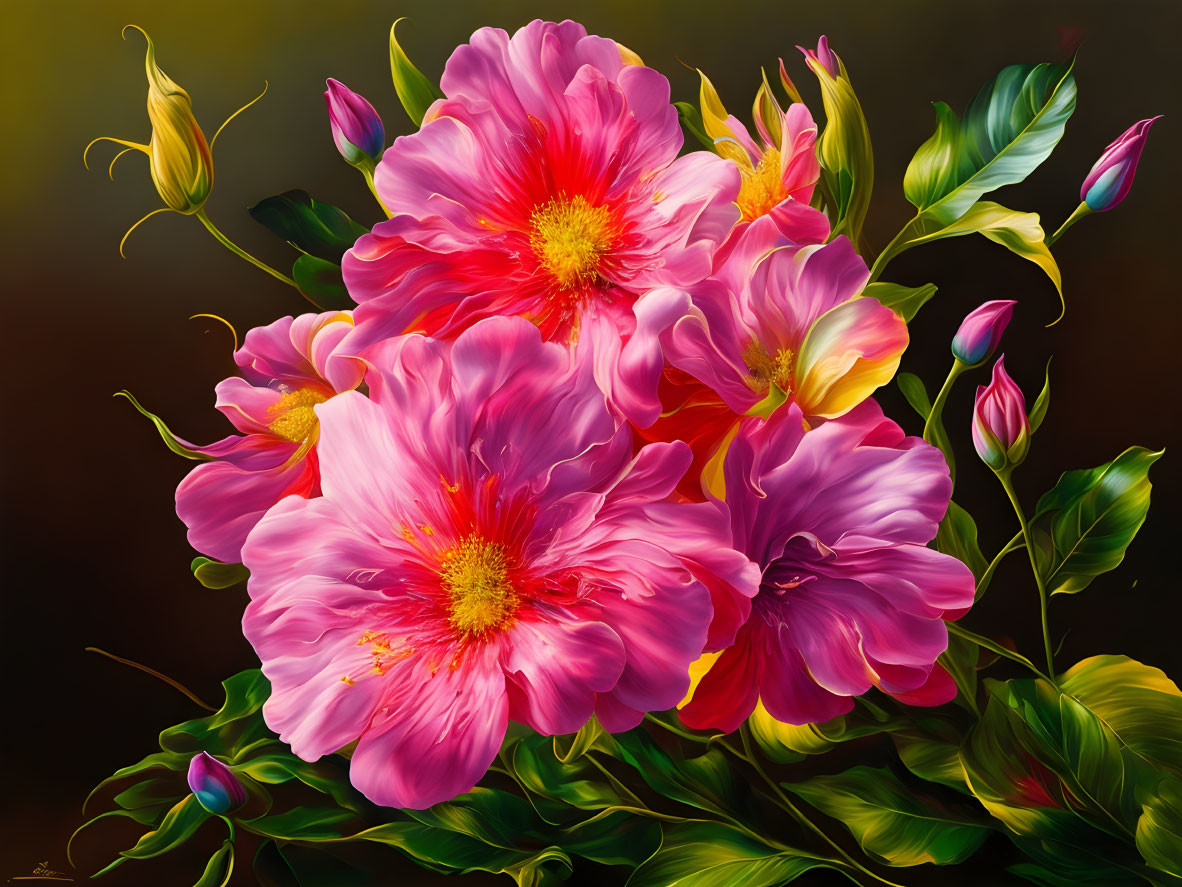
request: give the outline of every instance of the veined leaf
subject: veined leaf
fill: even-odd
[[[296,189],[263,200],[248,209],[251,216],[282,239],[290,243],[302,252],[330,262],[339,263],[344,252],[352,246],[358,238],[368,232],[367,228],[354,222],[348,215],[334,206],[315,200],[305,191]]]
[[[961,218],[981,196],[1004,185],[1020,182],[1047,158],[1061,137],[1075,105],[1076,87],[1070,65],[1010,65],[988,82],[971,102],[960,121],[945,103],[935,102],[938,124],[935,134],[921,146],[907,168],[903,191],[922,217],[946,227]]]
[[[975,576],[979,580],[989,565],[979,547],[977,526],[971,515],[955,502],[950,502],[946,513],[938,528],[935,544],[938,551],[956,557],[968,566]]]
[[[931,412],[932,406],[923,383],[915,374],[903,372],[896,375],[896,383],[907,401],[918,414],[926,421]]]
[[[918,287],[907,287],[892,283],[874,282],[865,287],[863,295],[872,297],[901,316],[906,322],[910,322],[925,303],[935,295],[937,288],[934,284],[928,284]]]
[[[1136,846],[1148,864],[1161,871],[1182,878],[1182,781],[1172,777],[1162,780],[1145,803],[1136,831]]]
[[[420,126],[427,110],[435,100],[444,97],[442,91],[415,67],[396,39],[395,32],[397,25],[405,19],[400,18],[392,24],[389,37],[389,48],[392,79],[400,101],[415,126]]]
[[[1056,486],[1039,500],[1031,525],[1040,570],[1051,593],[1076,593],[1087,587],[1096,576],[1111,570],[1120,564],[1129,545],[1144,521],[1149,507],[1151,486],[1147,471],[1165,451],[1153,452],[1140,447],[1131,447],[1111,462],[1093,469],[1070,471],[1063,474]]]
[[[300,255],[293,264],[292,275],[301,293],[322,310],[345,310],[356,307],[345,286],[340,265],[311,255]]]
[[[931,736],[900,732],[891,735],[900,759],[910,772],[923,779],[944,785],[966,794],[970,793],[965,782],[963,769],[961,765],[958,744]]]
[[[805,756],[826,753],[839,743],[864,736],[893,731],[906,725],[903,721],[891,718],[888,713],[860,699],[856,708],[848,714],[820,723],[796,725],[778,721],[771,716],[760,701],[748,721],[752,736],[770,759],[782,763],[789,763],[802,760]]]
[[[838,868],[809,854],[772,848],[727,825],[705,821],[691,821],[667,826],[661,848],[649,859],[635,870],[627,882],[627,887],[729,887],[740,884],[746,887],[775,887],[792,881],[805,872],[818,868]]]
[[[930,863],[945,865],[958,863],[972,855],[990,834],[990,827],[987,823],[957,816],[930,798],[915,795],[890,770],[859,765],[836,775],[815,777],[804,783],[786,784],[787,788],[823,812],[846,825],[866,853],[890,865],[909,866]]]

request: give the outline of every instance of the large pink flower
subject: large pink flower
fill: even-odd
[[[188,540],[197,551],[222,561],[238,562],[245,537],[270,506],[289,495],[307,497],[319,494],[316,448],[318,424],[314,406],[355,387],[363,380],[364,364],[341,354],[341,343],[352,329],[352,319],[346,311],[281,318],[268,326],[252,329],[234,357],[244,376],[225,379],[216,386],[216,406],[240,432],[207,446],[185,445],[213,460],[195,467],[176,489],[176,510],[188,529]]]
[[[310,761],[358,739],[350,779],[377,803],[419,809],[470,789],[493,761],[510,718],[545,734],[573,733],[594,713],[609,731],[635,727],[645,711],[673,707],[688,688],[687,668],[708,644],[727,645],[747,615],[759,571],[731,545],[711,506],[666,501],[691,459],[682,443],[650,445],[634,456],[630,428],[617,425],[592,377],[591,366],[562,346],[543,342],[536,327],[519,318],[492,318],[477,324],[450,343],[414,335],[401,336],[369,351],[371,398],[348,392],[318,407],[323,497],[284,500],[267,514],[248,538],[243,554],[251,575],[244,628],[273,687],[264,717],[298,755]]]
[[[747,420],[725,456],[726,501],[713,503],[733,532],[735,546],[762,567],[762,585],[735,643],[713,661],[680,716],[690,727],[734,730],[761,702],[774,719],[795,724],[825,721],[852,709],[852,698],[875,686],[912,704],[940,704],[955,695],[955,685],[935,660],[948,644],[944,620],[960,617],[972,603],[975,582],[968,568],[955,558],[927,548],[947,507],[951,491],[947,467],[939,451],[916,438],[907,438],[871,399],[843,417],[804,433],[798,407],[780,411],[767,420]]]
[[[577,342],[594,351],[596,380],[614,407],[643,426],[660,412],[655,390],[662,363],[654,332],[665,318],[643,311],[643,295],[657,286],[689,286],[710,274],[712,255],[738,219],[739,172],[734,165],[706,151],[677,158],[683,139],[665,77],[650,68],[623,63],[617,43],[587,34],[580,24],[534,22],[512,36],[493,28],[481,29],[448,60],[441,84],[447,97],[431,107],[419,132],[398,139],[386,153],[375,174],[376,188],[394,216],[360,239],[342,262],[346,284],[358,304],[355,347],[360,349],[393,335],[415,331],[449,339],[483,317],[508,314],[529,317],[550,341]]]

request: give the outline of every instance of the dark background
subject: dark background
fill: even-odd
[[[131,235],[124,261],[116,249],[124,230],[158,204],[142,154],[122,158],[112,185],[104,170],[115,148],[97,146],[90,173],[80,164],[83,145],[99,134],[147,141],[142,37],[119,41],[120,27],[135,21],[156,39],[161,67],[190,92],[206,136],[270,80],[270,94],[226,128],[215,149],[216,183],[207,211],[234,240],[280,268],[293,254],[245,214],[246,204],[297,186],[371,224],[378,218],[363,182],[334,152],[321,93],[328,75],[368,96],[383,115],[389,138],[410,129],[389,81],[386,36],[391,20],[405,14],[399,37],[424,72],[437,78],[450,50],[483,24],[515,28],[538,16],[580,18],[591,31],[619,39],[672,79],[674,98],[697,101],[697,76],[679,61],[707,71],[733,113],[747,119],[761,63],[771,70],[780,55],[819,117],[817,86],[794,48],[826,32],[851,73],[874,137],[877,185],[867,227],[869,243],[882,246],[911,215],[900,186],[908,158],[935,126],[929,101],[942,98],[958,110],[1005,64],[1061,60],[1072,33],[1082,33],[1078,108],[1055,155],[1027,182],[996,195],[1007,206],[1040,213],[1051,231],[1076,207],[1079,183],[1104,146],[1136,120],[1160,113],[1131,195],[1118,210],[1080,222],[1056,248],[1068,304],[1066,320],[1046,330],[1058,310],[1053,288],[1036,268],[977,236],[916,248],[890,265],[886,279],[906,284],[937,283],[941,291],[917,318],[902,369],[920,374],[933,394],[948,369],[947,343],[964,313],[985,299],[1016,298],[1020,303],[1005,342],[1008,368],[1031,400],[1053,353],[1051,412],[1015,482],[1029,509],[1063,470],[1107,462],[1128,445],[1177,446],[1178,295],[1179,85],[1174,64],[1182,8],[1176,2],[578,2],[135,2],[11,4],[5,12],[3,226],[5,253],[4,517],[5,747],[0,877],[29,874],[38,862],[66,872],[65,841],[81,821],[81,799],[104,776],[154,750],[157,731],[201,712],[156,680],[82,650],[90,644],[151,665],[217,703],[221,678],[257,663],[238,626],[245,590],[207,591],[190,578],[184,528],[173,514],[172,489],[191,465],[166,450],[146,421],[111,393],[127,387],[183,436],[205,443],[230,431],[213,406],[213,384],[231,372],[229,332],[193,313],[219,313],[244,330],[307,307],[297,295],[219,247],[193,219],[161,214]],[[1078,595],[1053,601],[1054,637],[1067,632],[1060,667],[1096,653],[1124,653],[1180,675],[1176,565],[1180,505],[1177,451],[1153,468],[1154,505],[1123,566]],[[957,498],[977,517],[988,556],[1016,529],[1001,490],[973,454],[967,433],[972,387],[987,376],[980,370],[957,388],[945,414],[962,467]],[[1013,636],[1026,652],[1038,651],[1036,595],[1019,554],[1005,563],[987,597],[965,623],[978,631]],[[112,884],[190,884],[204,860],[184,849],[150,869],[133,861],[104,880]],[[135,841],[135,828],[108,819],[81,838],[74,852],[83,878]],[[907,883],[973,882],[967,866],[955,872],[895,871]],[[881,395],[885,408],[915,434],[919,425],[893,385]],[[434,884],[444,879],[393,861],[390,883]],[[251,883],[245,858],[235,884]]]

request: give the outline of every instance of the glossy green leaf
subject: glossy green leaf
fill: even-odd
[[[150,420],[169,450],[188,459],[196,461],[211,461],[213,458],[192,449],[184,442],[175,436],[164,422],[154,414],[145,409],[129,391],[121,390],[113,396],[126,398],[139,413]]]
[[[634,730],[611,737],[614,741],[614,755],[634,767],[647,784],[661,795],[699,809],[715,813],[742,814],[747,806],[747,794],[744,788],[736,779],[722,750],[713,749],[692,758],[675,757],[658,745],[650,735],[640,730]]]
[[[560,835],[561,846],[568,852],[605,865],[624,865],[635,868],[655,853],[660,845],[662,837],[661,826],[656,820],[621,811],[612,811],[571,827]]]
[[[701,113],[699,109],[691,103],[679,101],[672,103],[677,111],[680,123],[685,133],[691,136],[699,142],[701,146],[713,153],[717,153],[717,149],[713,141],[706,132]]]
[[[398,24],[405,19],[401,18],[392,23],[389,38],[389,48],[392,79],[400,101],[415,126],[421,126],[426,111],[435,100],[444,97],[442,91],[415,67],[396,39],[395,32]]]
[[[927,218],[948,226],[963,216],[982,195],[1005,185],[1021,182],[1047,158],[1061,137],[1075,105],[1076,87],[1070,65],[1010,65],[987,83],[970,103],[961,121],[944,102],[935,103],[938,122],[936,133],[920,147],[908,167],[903,183],[907,199]]]
[[[1148,479],[1148,470],[1165,451],[1152,452],[1139,446],[1127,450],[1111,462],[1093,469],[1070,471],[1063,474],[1056,486],[1039,500],[1031,525],[1040,570],[1051,593],[1076,593],[1085,588],[1096,576],[1113,569],[1120,564],[1129,545],[1144,521],[1149,507],[1151,485]]]
[[[143,835],[134,847],[121,853],[125,858],[144,859],[154,857],[175,848],[189,839],[204,822],[212,816],[198,802],[195,796],[189,795],[168,811],[158,828]]]
[[[530,736],[515,745],[510,756],[514,774],[528,790],[543,797],[557,800],[583,810],[598,810],[625,804],[624,796],[583,758],[565,764],[554,756],[552,740],[548,737]]]
[[[779,763],[793,763],[811,755],[824,754],[842,742],[900,729],[907,724],[864,699],[858,699],[853,711],[825,722],[801,725],[795,725],[775,720],[760,703],[747,721],[751,735],[767,757]]]
[[[932,405],[922,381],[915,374],[903,372],[896,375],[896,383],[907,401],[922,419],[926,421],[932,409]]]
[[[980,648],[974,643],[960,635],[950,634],[947,649],[938,657],[938,663],[946,669],[953,678],[958,688],[958,702],[969,710],[975,712],[978,682],[977,675]]]
[[[891,735],[900,759],[910,772],[927,781],[938,783],[965,793],[969,792],[965,781],[958,743],[927,735],[901,732]]]
[[[301,255],[293,264],[292,275],[301,293],[322,310],[346,310],[356,307],[345,286],[340,265],[311,255]]]
[[[989,824],[950,811],[933,798],[914,793],[888,769],[860,765],[838,774],[815,777],[804,783],[785,784],[786,788],[846,826],[868,855],[894,866],[911,866],[926,863],[945,865],[959,863],[973,854],[990,834]]]
[[[820,85],[826,121],[818,141],[817,150],[828,191],[835,205],[830,207],[832,227],[831,238],[845,234],[857,246],[860,241],[864,221],[872,193],[874,177],[873,154],[869,131],[864,115],[843,63],[835,79],[820,62],[809,60],[809,65]]]
[[[872,282],[864,289],[863,295],[873,297],[885,306],[890,308],[902,317],[904,321],[910,322],[915,316],[920,308],[937,293],[937,287],[933,284],[925,284],[919,287],[908,287],[896,284],[881,282]]]
[[[938,551],[956,557],[968,566],[976,578],[980,579],[989,565],[980,549],[976,524],[971,515],[955,502],[950,502],[948,509],[938,528],[935,544]]]
[[[565,764],[570,763],[580,757],[595,746],[598,740],[603,736],[605,732],[596,719],[592,717],[577,733],[567,737],[556,736],[553,738],[554,752],[559,761]]]
[[[1147,864],[1165,873],[1182,878],[1182,782],[1173,776],[1162,780],[1145,802],[1142,814],[1137,824],[1135,839],[1137,847]]]
[[[730,826],[715,822],[691,821],[666,826],[662,846],[650,859],[636,869],[626,884],[630,887],[768,887],[789,883],[810,870],[837,867],[803,852],[775,849]]]
[[[336,808],[299,806],[278,814],[262,816],[244,822],[243,826],[255,833],[275,840],[324,841],[340,839],[351,833],[350,825],[357,825],[357,817],[350,811]]]
[[[234,846],[232,841],[228,839],[223,842],[222,847],[212,855],[200,879],[192,887],[225,887],[232,875],[234,866]]]
[[[215,589],[228,588],[246,581],[249,576],[249,571],[241,564],[227,564],[205,557],[196,557],[191,564],[191,569],[195,578],[206,588]]]
[[[344,252],[351,247],[360,236],[368,233],[368,229],[352,220],[341,210],[334,206],[314,200],[306,191],[297,189],[267,198],[247,209],[251,216],[282,239],[290,243],[302,252],[338,264]]]

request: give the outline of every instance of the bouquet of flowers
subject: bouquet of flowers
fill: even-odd
[[[961,374],[986,375],[1017,302],[992,300],[968,314],[951,344],[952,368],[933,399],[919,377],[897,373],[912,319],[937,290],[886,282],[893,257],[935,240],[979,233],[1062,283],[1050,246],[1076,221],[1118,206],[1129,190],[1152,119],[1135,124],[1106,150],[1082,184],[1080,207],[1049,237],[1037,216],[985,198],[1031,174],[1053,151],[1076,104],[1071,64],[1010,65],[985,84],[961,115],[937,102],[937,129],[914,153],[902,187],[916,214],[877,255],[862,238],[874,178],[870,135],[846,65],[823,38],[802,59],[820,86],[821,108],[809,108],[784,64],[757,84],[750,123],[729,112],[704,72],[698,104],[670,101],[670,83],[632,50],[573,23],[533,22],[512,34],[485,27],[452,53],[438,86],[416,69],[390,30],[393,85],[416,130],[387,146],[383,124],[369,101],[332,79],[325,94],[333,140],[376,199],[373,229],[298,189],[259,201],[249,213],[299,251],[289,272],[268,266],[229,240],[206,214],[214,160],[187,93],[162,71],[147,40],[149,142],[109,140],[145,155],[165,212],[193,215],[227,248],[294,289],[312,308],[234,337],[238,375],[218,383],[216,405],[236,431],[211,445],[186,441],[124,391],[175,453],[197,463],[175,492],[200,584],[246,590],[242,628],[261,666],[227,678],[222,707],[162,732],[159,749],[102,783],[109,810],[146,828],[107,868],[160,855],[189,840],[216,841],[198,887],[227,884],[247,844],[261,884],[389,883],[347,859],[359,846],[402,854],[437,872],[504,872],[521,885],[552,884],[586,867],[633,887],[782,884],[821,868],[867,886],[907,880],[897,867],[962,864],[985,845],[1003,850],[1013,876],[1041,885],[1171,884],[1182,875],[1182,694],[1161,670],[1117,654],[1057,664],[1047,604],[1117,567],[1148,512],[1150,467],[1162,454],[1134,446],[1099,467],[1069,471],[1031,507],[1011,484],[1049,407],[1049,383],[1029,402],[998,358],[974,398],[971,444],[1013,505],[1015,536],[991,557],[981,551],[973,517],[954,502],[953,443],[971,429],[946,428],[941,414]],[[1044,648],[1027,654],[965,626],[1003,557],[1021,550],[1030,563],[1029,585],[1000,592],[1039,607]],[[920,417],[922,437],[907,436],[872,397],[893,380]],[[842,747],[868,760],[803,779],[792,764]]]

